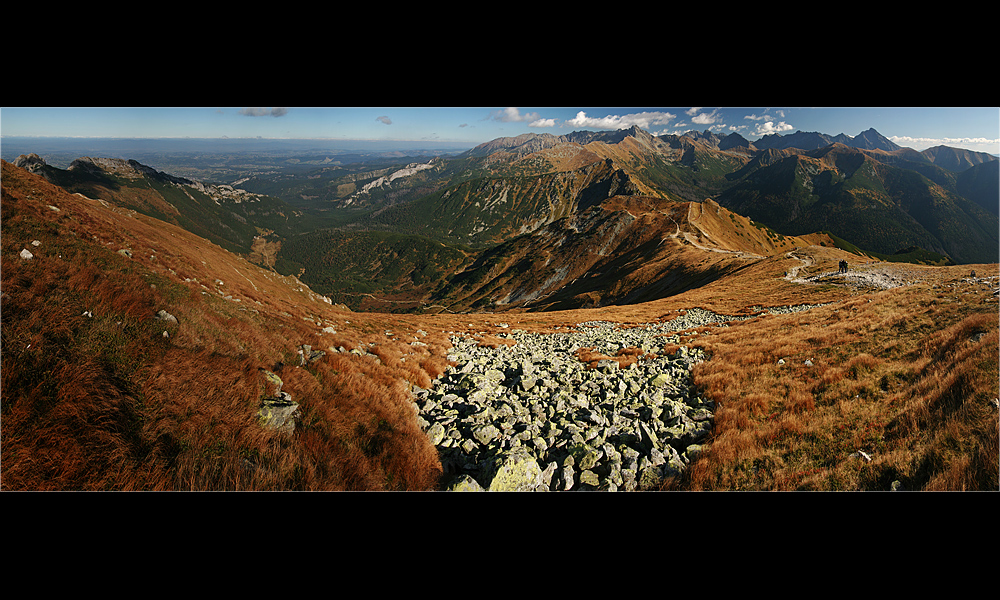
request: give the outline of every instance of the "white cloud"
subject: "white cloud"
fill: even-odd
[[[757,125],[754,132],[754,135],[760,135],[760,136],[794,130],[794,127],[782,121],[777,123],[773,121],[769,120]]]
[[[769,115],[770,109],[766,109],[764,114],[758,116],[754,114],[744,116],[744,119],[757,120],[769,120],[775,118],[771,115]],[[781,110],[777,110],[773,113],[779,118],[785,118],[785,111]]]
[[[1000,139],[978,138],[932,138],[901,136],[886,136],[892,141],[900,146],[921,150],[942,145],[952,147],[996,154],[1000,151]]]
[[[555,119],[549,118],[543,119],[538,119],[529,123],[529,127],[537,127],[541,128],[546,127],[554,127],[556,122]]]
[[[692,122],[696,124],[705,125],[709,125],[717,122],[718,118],[718,109],[709,113],[697,113],[692,115]],[[687,114],[692,114],[690,110]]]
[[[391,125],[392,123],[391,119],[387,116],[380,116],[375,119],[387,125]]]
[[[566,121],[566,125],[574,127],[588,127],[600,129],[622,129],[637,126],[648,130],[653,125],[665,125],[677,116],[667,112],[646,112],[621,115],[610,115],[603,117],[588,117],[584,111],[579,111],[574,118]]]
[[[492,112],[491,119],[502,122],[510,122],[535,121],[540,119],[539,113],[529,113],[522,115],[517,107],[507,107],[506,109]]]

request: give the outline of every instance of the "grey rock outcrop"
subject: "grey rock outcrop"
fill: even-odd
[[[298,405],[287,392],[280,392],[277,396],[263,399],[258,410],[258,417],[265,428],[274,429],[283,433],[291,433],[295,431],[296,421],[302,416]]]
[[[40,173],[47,164],[44,159],[34,152],[26,155],[20,155],[13,161],[13,165],[24,169],[33,173]]]
[[[301,419],[301,412],[297,403],[292,400],[290,394],[281,390],[284,382],[274,373],[264,369],[259,370],[265,381],[268,395],[261,400],[257,415],[261,424],[266,428],[289,434],[294,432],[297,420]]]
[[[326,352],[322,350],[313,350],[311,345],[304,344],[299,347],[298,352],[301,358],[300,362],[300,366],[304,366],[308,363],[313,363],[319,360],[326,355]]]

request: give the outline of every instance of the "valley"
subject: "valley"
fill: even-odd
[[[125,160],[79,160],[65,170],[26,156],[2,166],[3,455],[0,488],[26,490],[977,490],[998,488],[998,209],[981,198],[997,162],[939,150],[918,156],[904,149],[854,147],[837,140],[817,148],[756,148],[737,137],[653,136],[638,128],[614,133],[503,139],[461,153],[379,160],[341,170],[302,163],[300,172],[197,182]]]

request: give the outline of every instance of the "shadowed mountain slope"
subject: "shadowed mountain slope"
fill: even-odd
[[[822,243],[834,246],[833,240],[820,234],[801,237],[783,237],[708,200],[704,203],[678,202],[643,196],[615,196],[593,207],[480,253],[475,262],[450,279],[433,301],[455,310],[482,309],[497,310],[506,309],[555,310],[642,302],[675,295],[746,267],[749,263],[802,246]]]
[[[732,174],[734,184],[716,198],[721,205],[759,221],[785,233],[796,234],[825,229],[868,251],[891,254],[901,249],[915,246],[947,256],[958,263],[995,261],[998,257],[998,218],[959,194],[954,184],[954,176],[937,170],[935,181],[915,170],[902,168],[877,160],[874,154],[840,145],[834,145],[810,152],[771,151],[759,155],[743,169]]]

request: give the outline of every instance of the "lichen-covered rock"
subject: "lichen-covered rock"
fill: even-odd
[[[576,465],[581,469],[587,470],[595,467],[603,455],[603,452],[587,445],[583,443],[579,443],[569,447],[569,452],[573,457]]]
[[[265,428],[276,430],[283,433],[294,433],[296,422],[301,416],[299,405],[291,400],[291,396],[286,392],[279,392],[278,396],[263,399],[258,410],[258,417]]]
[[[598,488],[600,484],[600,480],[597,474],[590,470],[583,470],[580,475],[580,482],[582,486],[586,486],[589,488]]]
[[[638,480],[637,484],[639,489],[644,490],[655,490],[659,488],[663,481],[663,477],[659,468],[650,464],[642,468],[638,474]]]
[[[276,397],[279,393],[283,385],[283,381],[279,376],[272,372],[263,368],[259,368],[258,370],[265,382],[265,393],[270,397]]]
[[[443,441],[446,432],[444,426],[438,422],[434,422],[426,432],[432,445],[437,446]]]
[[[301,357],[300,366],[304,365],[308,363],[313,363],[319,360],[326,355],[326,352],[322,350],[313,350],[311,345],[304,344],[299,347],[298,352]]]
[[[671,378],[669,374],[663,373],[659,373],[650,380],[650,385],[658,388],[663,387],[671,383]]]
[[[488,424],[475,428],[472,432],[473,437],[474,435],[475,440],[484,445],[488,444],[492,441],[497,438],[500,433],[496,426],[491,424]]]
[[[543,480],[543,472],[535,458],[525,451],[514,451],[499,458],[493,465],[493,475],[489,485],[489,491],[543,491],[548,489]]]
[[[448,489],[451,491],[485,491],[483,487],[474,479],[468,475],[464,475]]]

